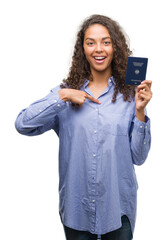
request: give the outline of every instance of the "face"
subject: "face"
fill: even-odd
[[[109,74],[111,74],[111,64],[113,57],[113,47],[111,38],[107,28],[102,25],[98,24],[94,24],[90,26],[89,26],[85,33],[83,46],[85,55],[90,65],[91,72],[93,71],[100,72],[104,72],[108,71]]]

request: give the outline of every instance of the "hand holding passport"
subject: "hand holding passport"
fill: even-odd
[[[150,80],[145,80],[147,67],[148,58],[130,57],[128,57],[126,74],[125,83],[125,84],[132,85],[137,85],[135,97],[136,107],[136,116],[139,121],[145,122],[145,108],[148,103],[151,99],[152,97],[152,93],[151,89],[152,81]]]
[[[146,76],[147,67],[148,59],[149,58],[132,57],[129,56],[128,58],[127,65],[126,76],[125,80],[125,84],[132,85],[137,85],[141,84],[141,82],[145,80]]]

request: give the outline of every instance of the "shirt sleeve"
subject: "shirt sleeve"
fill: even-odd
[[[67,103],[62,100],[59,96],[59,95],[58,91],[61,89],[59,85],[57,87],[51,90],[49,94],[45,97],[33,103],[27,108],[22,110],[17,117],[15,123],[16,130],[21,134],[29,136],[32,136],[41,134],[53,128],[55,128],[54,129],[58,135],[59,132],[58,125],[58,116],[59,112],[63,111],[67,106]]]
[[[148,116],[145,116],[145,122],[141,122],[140,119],[139,121],[135,115],[132,125],[130,137],[131,150],[133,163],[137,165],[140,165],[144,163],[148,155],[151,145],[151,139],[150,124],[150,120]]]

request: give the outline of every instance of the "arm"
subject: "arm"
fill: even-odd
[[[134,164],[139,165],[143,164],[145,161],[148,155],[151,145],[151,139],[150,124],[150,120],[146,115],[145,118],[145,122],[141,121],[135,116],[134,120],[133,120],[131,128],[130,140],[132,159]]]
[[[52,89],[50,93],[45,97],[37,101],[32,104],[27,108],[22,110],[19,114],[15,122],[15,126],[18,132],[25,135],[30,136],[38,135],[43,133],[53,128],[54,127],[56,127],[56,131],[58,134],[58,113],[65,109],[67,105],[59,96],[58,90],[62,89],[58,86],[56,88]]]
[[[136,114],[134,119],[133,120],[130,133],[130,138],[131,150],[133,162],[134,164],[139,165],[143,164],[147,157],[148,153],[150,149],[151,143],[150,123],[150,119],[145,115],[146,111],[146,106],[150,100],[151,100],[152,96],[151,88],[152,82],[148,80],[144,80],[137,88],[135,97],[136,107]]]
[[[76,104],[80,107],[81,107],[87,97],[90,100],[100,104],[100,102],[96,99],[89,95],[83,91],[72,89],[66,88],[62,89],[58,86],[52,90],[51,91],[46,97],[41,99],[42,100],[37,101],[32,104],[27,108],[21,111],[17,118],[15,122],[15,126],[18,132],[25,135],[32,136],[41,134],[53,128],[54,128],[57,134],[58,134],[58,113],[65,109],[67,105],[65,102],[70,101]]]

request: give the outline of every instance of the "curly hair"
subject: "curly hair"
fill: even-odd
[[[123,30],[117,22],[106,16],[96,14],[89,17],[83,22],[77,35],[77,39],[74,47],[74,51],[72,59],[72,65],[69,72],[67,79],[63,79],[63,83],[59,84],[62,89],[67,87],[79,90],[84,83],[86,77],[91,81],[93,81],[93,75],[92,77],[89,64],[85,56],[84,51],[83,44],[85,32],[90,25],[97,24],[101,24],[107,28],[111,37],[114,51],[113,58],[111,65],[112,74],[114,78],[115,83],[115,87],[112,99],[113,104],[116,100],[118,92],[122,93],[124,101],[131,101],[131,99],[134,99],[135,93],[135,87],[129,85],[125,85],[125,80],[127,61],[128,56],[132,55],[132,51],[128,48],[127,37]]]

